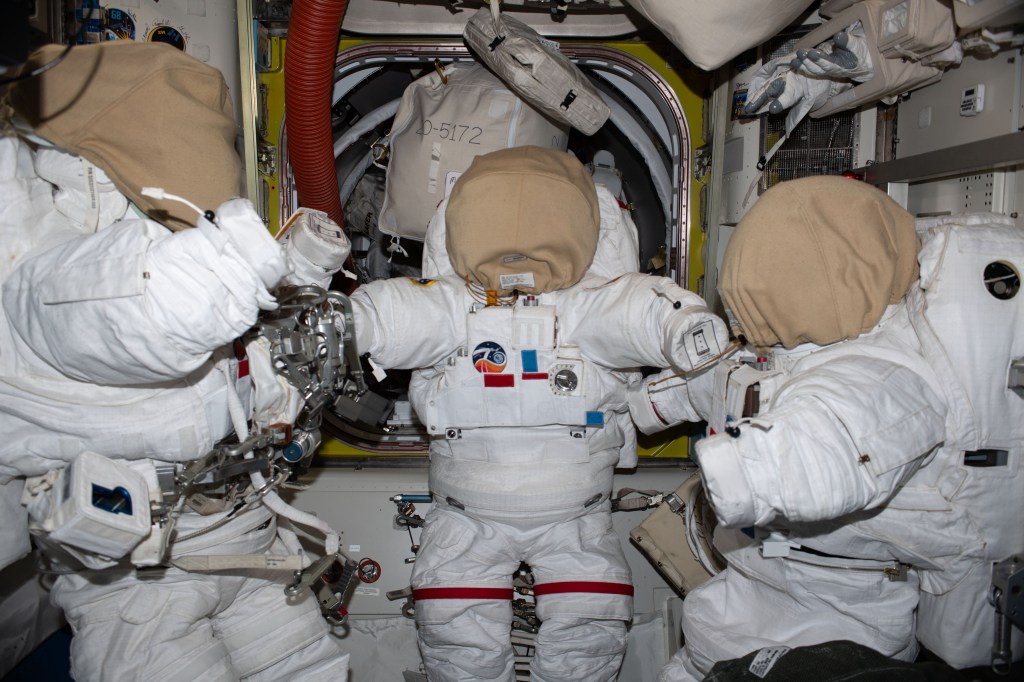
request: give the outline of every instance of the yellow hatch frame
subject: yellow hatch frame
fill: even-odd
[[[260,197],[253,202],[264,212],[270,232],[276,235],[281,228],[279,175],[284,169],[276,145],[283,122],[285,108],[283,58],[286,42],[284,38],[270,37],[270,69],[255,73],[256,87],[262,90],[263,96],[254,98],[253,127],[262,127],[267,137],[251,145],[247,136],[247,154],[250,158],[248,184],[250,197]],[[626,53],[643,62],[660,76],[677,96],[686,119],[691,139],[690,154],[685,172],[695,167],[694,156],[699,145],[694,142],[704,140],[703,120],[704,92],[708,84],[708,75],[685,62],[679,53],[665,44],[629,41],[586,42]],[[689,216],[687,288],[697,292],[705,270],[702,254],[706,235],[700,227],[700,188],[705,178],[691,177],[693,185],[688,204]],[[688,456],[689,440],[684,429],[673,429],[650,437],[639,434],[638,450],[640,458],[679,458]],[[369,452],[332,438],[325,440],[319,451],[322,456],[349,458],[426,456],[426,452]],[[339,51],[345,51],[365,44],[400,43],[411,40],[345,39],[339,42]],[[265,156],[273,154],[272,172],[266,173],[267,165],[259,163],[261,153]],[[264,146],[269,141],[272,147]]]

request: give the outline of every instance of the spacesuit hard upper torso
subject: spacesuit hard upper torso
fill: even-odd
[[[935,221],[921,251],[921,288],[913,287],[902,303],[890,307],[876,328],[854,340],[811,351],[808,347],[773,354],[769,372],[727,362],[716,369],[716,406],[708,421],[716,433],[739,428],[697,446],[712,496],[722,495],[719,519],[731,526],[753,525],[781,531],[789,547],[767,549],[790,559],[836,564],[834,556],[911,565],[920,583],[916,638],[954,666],[983,665],[989,660],[995,614],[987,600],[992,564],[1024,550],[1024,536],[1019,521],[1024,511],[1024,474],[1020,474],[1024,401],[1016,390],[1006,388],[1010,362],[1024,354],[1024,316],[1017,300],[1003,300],[987,292],[981,274],[989,263],[999,260],[1019,266],[1024,262],[1024,243],[1010,221],[995,215]],[[724,486],[723,464],[742,468],[759,500],[738,502]],[[730,555],[730,562],[766,578],[753,554]],[[729,440],[738,445],[739,458],[730,462]],[[824,560],[806,556],[805,549],[828,556]],[[808,415],[817,412],[828,416],[822,420]]]
[[[433,368],[419,371],[411,386],[411,401],[432,436],[430,450],[432,461],[431,490],[478,512],[545,512],[592,503],[610,488],[610,473],[626,440],[633,442],[632,424],[625,413],[625,389],[634,377],[596,365],[579,346],[571,343],[579,321],[573,313],[572,295],[556,291],[507,308],[470,308],[465,317],[465,340],[451,357]]]
[[[158,281],[174,279],[151,255],[157,245],[173,236],[166,229],[143,220],[96,224],[95,233],[83,230],[50,199],[51,184],[33,174],[18,181],[26,189],[15,203],[38,213],[37,231],[25,230],[27,211],[4,212],[3,233],[17,236],[18,252],[10,255],[12,266],[3,284],[3,316],[0,318],[0,396],[3,396],[3,457],[0,458],[0,476],[38,475],[65,464],[86,449],[117,458],[157,457],[167,461],[188,461],[204,453],[231,430],[225,395],[229,377],[245,400],[251,391],[245,368],[227,351],[211,361],[210,350],[247,329],[245,305],[237,305],[247,288],[236,289],[237,299],[226,304],[235,314],[192,327],[195,340],[185,342],[167,330],[167,322],[184,320],[165,308],[170,297],[178,297],[178,308],[199,306],[207,297],[224,295],[221,300],[236,298],[228,292],[228,273],[195,273],[197,289],[206,288],[201,297]],[[14,138],[4,138],[5,153],[24,154],[24,145]],[[49,149],[38,153],[43,160],[58,154],[68,166],[79,158]],[[121,199],[121,215],[128,205],[107,181],[111,202]],[[27,184],[44,186],[46,194],[33,193]],[[192,239],[194,252],[202,252],[202,240]],[[100,193],[101,208],[109,195]],[[211,257],[217,248],[205,245]]]
[[[721,351],[710,323],[697,327],[686,305],[674,309],[673,302],[692,296],[666,279],[631,273],[614,280],[588,276],[572,287],[533,298],[520,297],[513,307],[483,307],[458,278],[419,281],[405,278],[364,284],[353,296],[359,347],[385,367],[428,367],[415,375],[410,387],[410,400],[431,435],[431,489],[481,513],[550,512],[578,507],[611,489],[611,475],[624,444],[634,439],[627,413],[626,390],[634,375],[617,371],[646,366],[689,365],[688,354],[696,363]]]
[[[415,367],[410,384],[410,400],[431,436],[431,490],[479,512],[508,516],[521,511],[539,519],[537,512],[575,509],[610,489],[612,468],[636,465],[635,431],[626,400],[627,388],[639,381],[639,366],[690,363],[687,346],[698,364],[722,351],[709,322],[703,333],[708,335],[708,347],[684,340],[684,317],[697,326],[712,316],[688,315],[698,300],[666,279],[637,274],[638,249],[635,225],[606,186],[595,187],[600,216],[599,239],[587,275],[578,284],[560,291],[518,299],[512,306],[484,306],[454,272],[446,250],[446,200],[436,210],[424,239],[423,280],[403,278],[366,284],[353,295],[359,348],[385,367]]]

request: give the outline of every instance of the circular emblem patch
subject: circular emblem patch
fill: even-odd
[[[183,34],[176,28],[166,25],[158,25],[149,32],[148,39],[149,42],[154,42],[167,43],[180,50],[185,52],[186,46],[186,40]]]
[[[500,373],[505,369],[507,362],[507,358],[505,350],[498,344],[494,342],[487,341],[479,344],[474,350],[472,354],[472,358],[474,366],[479,372],[486,373]]]

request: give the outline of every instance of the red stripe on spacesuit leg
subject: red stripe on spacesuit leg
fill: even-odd
[[[578,581],[558,582],[534,585],[534,596],[539,596],[562,593],[587,593],[614,594],[628,596],[633,596],[634,589],[632,584],[601,582]]]
[[[414,600],[419,601],[435,599],[469,599],[492,600],[511,600],[513,596],[513,590],[508,588],[460,587],[441,587],[437,588],[426,588],[414,589],[412,595]]]

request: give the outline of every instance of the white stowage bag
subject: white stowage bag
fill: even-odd
[[[811,114],[812,118],[820,118],[922,87],[941,79],[943,70],[940,66],[927,64],[903,57],[891,58],[887,55],[898,54],[901,49],[909,54],[912,48],[928,53],[944,49],[942,42],[945,38],[952,40],[952,34],[942,32],[949,27],[941,21],[942,11],[948,13],[948,8],[940,7],[934,21],[901,24],[892,13],[893,8],[888,0],[865,0],[853,4],[801,38],[794,49],[798,51],[818,47],[840,32],[847,31],[859,21],[863,28],[866,51],[872,66],[870,77],[855,78],[854,87],[835,92],[821,105],[815,105]],[[910,18],[917,19],[919,15],[914,11]],[[817,75],[812,71],[806,71],[812,78]]]
[[[701,69],[710,70],[717,68],[749,48],[759,45],[792,22],[811,4],[811,0],[716,0],[712,2],[705,0],[625,0],[629,4],[667,36],[686,57]]]
[[[377,226],[385,234],[422,240],[436,208],[454,181],[476,156],[511,147],[533,145],[565,151],[568,143],[567,128],[552,121],[518,97],[500,80],[479,64],[458,62],[444,67],[443,72],[433,72],[411,83],[404,92],[389,135],[389,154],[384,201]]]
[[[464,39],[481,61],[491,69],[521,97],[555,120],[561,120],[588,135],[595,134],[610,116],[610,109],[590,81],[559,49],[558,44],[543,38],[532,28],[515,18],[498,12],[496,2],[484,7],[471,17],[464,30]]]

